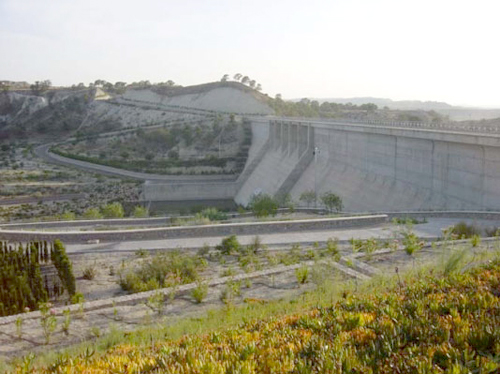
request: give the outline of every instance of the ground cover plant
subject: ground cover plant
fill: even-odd
[[[190,334],[174,340],[164,339],[136,344],[131,340],[108,349],[101,355],[89,350],[73,357],[63,356],[51,364],[37,370],[41,372],[77,372],[96,373],[119,372],[197,372],[201,373],[252,372],[321,372],[392,373],[396,372],[457,373],[477,372],[491,373],[500,371],[500,339],[500,262],[498,259],[485,265],[466,271],[440,272],[403,279],[389,289],[355,294],[352,290],[345,292],[337,303],[318,302],[319,306],[300,312],[246,321],[238,326],[224,330],[217,329],[203,334]],[[23,368],[21,363],[17,372],[22,372]]]

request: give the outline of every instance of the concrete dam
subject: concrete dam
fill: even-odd
[[[345,210],[352,211],[456,210],[500,210],[500,133],[498,129],[484,128],[468,129],[410,123],[368,123],[327,120],[307,120],[272,117],[253,117],[252,121],[253,141],[245,168],[236,180],[208,181],[204,183],[188,183],[147,181],[144,186],[143,197],[144,201],[171,201],[233,199],[237,204],[247,205],[253,194],[262,193],[273,195],[289,193],[296,202],[301,193],[308,190],[316,190],[319,195],[328,191],[334,192],[342,198]]]

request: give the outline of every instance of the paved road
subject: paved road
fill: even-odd
[[[388,239],[394,238],[397,229],[391,224],[386,224],[378,227],[343,229],[336,230],[318,231],[296,232],[273,234],[263,234],[259,236],[263,244],[276,247],[287,246],[297,243],[306,244],[311,244],[315,242],[325,242],[330,238],[336,238],[342,241],[347,241],[352,238],[363,239],[373,238]],[[67,249],[68,253],[134,251],[141,249],[166,249],[189,248],[201,248],[206,244],[213,246],[220,244],[223,237],[219,236],[217,237],[187,238],[156,240],[133,241],[95,244],[68,244]],[[458,219],[436,218],[431,218],[427,223],[415,225],[412,230],[420,237],[431,239],[441,236],[441,229],[451,226],[458,222],[464,220]],[[489,228],[494,226],[499,227],[500,222],[484,220],[478,221],[466,220],[469,224],[473,223],[481,227]],[[249,244],[255,239],[254,235],[238,236],[240,243],[244,245]]]
[[[179,176],[166,175],[150,174],[125,170],[78,160],[64,157],[50,152],[49,150],[52,144],[45,144],[35,148],[34,151],[37,156],[47,162],[77,168],[96,173],[127,178],[140,180],[163,181],[189,183],[212,183],[224,181],[228,181],[228,182],[236,180],[237,176],[231,175],[217,175],[193,176],[189,175]]]

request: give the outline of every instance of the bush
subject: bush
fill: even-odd
[[[83,278],[87,280],[93,280],[95,277],[97,273],[95,266],[89,266],[85,268],[83,272]]]
[[[453,226],[452,230],[452,234],[456,235],[458,239],[467,239],[472,237],[475,235],[481,236],[481,231],[477,226],[473,225],[474,224],[469,225],[462,221]]]
[[[114,202],[106,205],[102,208],[102,213],[105,218],[123,218],[124,216],[124,210],[122,205],[118,202]]]
[[[341,198],[337,195],[331,192],[327,192],[321,196],[321,200],[322,202],[331,213],[334,209],[337,213],[338,212],[342,211],[343,207],[343,203]]]
[[[92,220],[95,219],[102,219],[103,217],[103,216],[99,210],[98,208],[89,208],[83,213],[83,217],[86,219]]]
[[[119,285],[125,290],[133,293],[146,291],[166,287],[170,287],[193,282],[197,280],[199,275],[199,271],[206,265],[206,261],[198,256],[190,256],[176,251],[171,253],[159,254],[144,261],[138,268],[129,270],[124,274],[120,274]]]
[[[332,256],[336,256],[339,252],[338,247],[338,240],[336,237],[335,239],[329,238],[326,243],[326,249],[328,254]]]
[[[198,304],[202,302],[204,300],[208,293],[208,285],[205,283],[198,283],[196,288],[193,289],[191,293],[192,296]]]
[[[228,237],[223,239],[220,245],[216,246],[216,249],[220,251],[222,254],[227,255],[231,255],[232,253],[236,253],[240,251],[241,247],[240,243],[238,241],[236,235],[232,235]]]
[[[473,235],[470,240],[471,240],[471,243],[472,247],[478,247],[480,245],[481,241],[481,237],[478,235]]]
[[[317,199],[316,194],[314,190],[308,190],[310,191],[306,191],[302,192],[299,198],[299,201],[305,202],[307,205],[307,207],[316,202]]]
[[[254,214],[259,217],[275,216],[279,207],[279,203],[273,198],[269,195],[265,194],[258,194],[260,195],[253,196],[249,205],[250,208]]]
[[[213,208],[207,208],[198,213],[202,217],[207,218],[211,221],[218,221],[227,220],[227,214],[223,212],[219,211],[215,208],[211,207]]]
[[[62,213],[60,217],[62,221],[63,220],[68,221],[75,220],[76,216],[74,212],[68,211],[66,211]]]
[[[135,206],[132,216],[136,218],[144,218],[149,216],[149,212],[147,208],[140,206]]]
[[[308,281],[309,275],[309,268],[306,266],[302,266],[302,267],[295,269],[295,273],[297,280],[299,284],[304,284]]]
[[[406,253],[411,256],[417,251],[418,251],[422,248],[424,243],[420,241],[418,237],[413,233],[412,232],[408,232],[404,234],[402,242]]]

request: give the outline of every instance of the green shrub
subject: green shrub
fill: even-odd
[[[62,221],[63,220],[68,221],[75,220],[76,216],[74,212],[69,211],[65,211],[60,217]]]
[[[140,292],[166,287],[172,287],[181,284],[191,283],[197,280],[199,276],[199,271],[206,266],[206,260],[197,256],[190,256],[176,251],[174,252],[158,254],[143,261],[137,268],[126,271],[120,274],[119,285],[125,290],[133,293]]]
[[[477,247],[479,246],[481,242],[481,238],[480,236],[476,234],[477,235],[473,235],[470,240],[471,242],[472,247]]]
[[[204,300],[208,293],[208,284],[199,282],[196,287],[192,290],[191,294],[192,296],[198,304],[202,302]]]
[[[452,227],[452,233],[454,236],[455,234],[458,239],[467,239],[472,237],[475,235],[480,236],[481,234],[481,229],[476,226],[472,224],[469,225],[463,221],[456,224]]]
[[[328,254],[332,256],[334,256],[338,255],[339,251],[338,246],[338,240],[337,238],[331,239],[333,238],[329,238],[326,243],[326,249]]]
[[[103,216],[98,208],[87,208],[83,214],[83,218],[91,220],[96,219],[102,219],[103,217]]]
[[[124,216],[124,210],[122,205],[118,202],[114,202],[106,205],[102,208],[102,213],[105,218],[123,218]]]
[[[337,195],[331,192],[325,192],[321,197],[321,201],[325,206],[328,210],[329,212],[333,212],[334,210],[338,212],[342,211],[343,207],[343,203],[341,198]]]
[[[199,212],[199,214],[203,217],[207,218],[211,221],[218,221],[227,220],[227,214],[218,210],[217,209],[212,207],[213,208],[206,208]]]
[[[230,236],[223,239],[220,245],[216,246],[216,249],[220,251],[222,254],[227,255],[231,255],[232,253],[236,253],[240,251],[241,247],[241,246],[235,235]]]
[[[298,283],[300,284],[304,284],[308,281],[309,275],[309,268],[306,266],[302,266],[302,267],[295,269],[295,273],[297,280]]]
[[[149,212],[147,208],[140,206],[135,206],[132,216],[136,218],[144,218],[149,216]]]
[[[258,217],[275,216],[279,207],[279,203],[273,198],[269,195],[265,194],[260,194],[252,197],[251,202],[250,200],[249,206],[253,213]]]
[[[93,266],[88,266],[84,269],[83,274],[83,278],[87,280],[93,280],[95,277],[97,273],[97,271],[95,265]]]
[[[74,294],[70,299],[71,304],[76,304],[83,303],[84,301],[84,295],[82,293],[78,292]]]
[[[403,246],[406,253],[411,256],[417,251],[418,251],[422,248],[424,243],[420,241],[418,237],[413,233],[412,232],[408,232],[404,234],[402,241]]]

